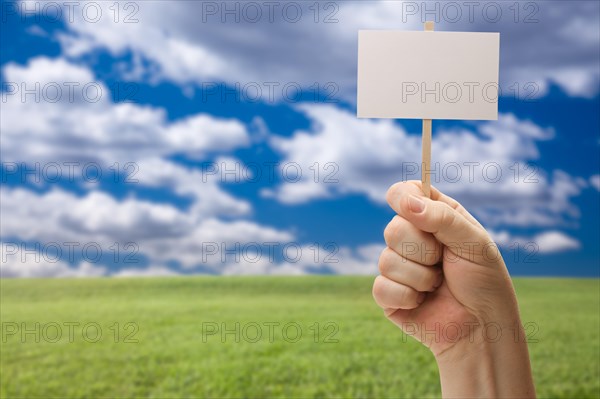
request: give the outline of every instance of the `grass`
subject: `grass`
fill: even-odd
[[[1,280],[1,307],[2,335],[0,369],[1,396],[8,398],[88,398],[143,397],[162,398],[191,397],[231,398],[252,397],[368,397],[373,398],[440,397],[437,369],[432,357],[425,347],[403,336],[397,328],[387,321],[373,302],[370,293],[372,277],[202,277],[135,279]],[[534,322],[538,327],[530,347],[538,397],[598,398],[600,394],[600,280],[554,279],[515,279],[524,322]],[[233,329],[240,322],[239,343],[235,334],[203,336],[202,323]],[[82,327],[87,323],[99,323],[102,337],[95,343],[96,329],[90,324],[84,340]],[[68,322],[79,323],[70,342]],[[58,342],[48,342],[56,337],[56,326],[57,322],[63,334]],[[39,344],[33,332],[23,336],[23,327],[40,334]],[[254,343],[258,325],[263,333],[259,341]],[[269,338],[269,322],[280,323],[272,326],[272,343]],[[299,326],[302,335],[294,341]],[[287,341],[283,336],[286,325]]]

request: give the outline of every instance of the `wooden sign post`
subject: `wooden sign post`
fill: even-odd
[[[431,152],[432,130],[432,119],[423,119],[422,124],[422,156],[421,171],[422,189],[425,196],[430,198],[431,194],[431,181],[430,177],[431,165]],[[430,32],[434,31],[434,21],[426,21],[423,29]]]
[[[434,22],[427,21],[423,31],[360,30],[358,40],[357,117],[362,118],[405,118],[422,120],[422,187],[425,195],[430,196],[432,119],[496,120],[498,115],[499,47],[499,33],[447,32],[434,31]]]

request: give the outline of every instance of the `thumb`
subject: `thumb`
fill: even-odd
[[[481,226],[470,221],[455,209],[443,202],[435,201],[423,196],[408,193],[400,199],[401,215],[419,229],[433,234],[436,238],[440,242],[456,255],[462,258],[481,264],[489,263],[498,256],[498,249],[487,233]]]

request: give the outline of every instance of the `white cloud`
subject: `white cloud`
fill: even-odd
[[[36,247],[35,245],[12,242],[0,242],[0,277],[5,278],[26,277],[30,278],[35,277],[96,277],[106,275],[106,268],[87,262],[81,262],[75,267],[71,267],[66,263],[56,258],[53,254],[48,251],[37,251],[42,246]]]
[[[244,220],[224,221],[214,218],[203,218],[192,209],[184,213],[169,205],[155,204],[131,198],[119,202],[101,192],[91,192],[80,198],[58,189],[42,195],[22,188],[2,188],[0,192],[2,199],[1,217],[3,221],[0,233],[2,237],[18,237],[14,242],[10,242],[8,261],[2,264],[4,277],[51,277],[111,275],[120,276],[158,276],[180,274],[166,264],[176,261],[187,273],[238,274],[275,274],[294,275],[321,272],[344,274],[375,274],[377,270],[377,259],[384,246],[378,244],[362,246],[355,249],[336,245],[304,245],[296,242],[293,234]],[[85,256],[82,247],[92,245],[104,254],[114,255],[116,247],[120,248],[121,259],[135,253],[147,256],[152,263],[147,267],[127,267],[127,262],[120,264],[115,271],[108,273],[106,266],[94,265],[102,260],[95,259],[96,249],[75,269],[60,261],[52,262],[43,254],[58,246],[66,253]],[[21,240],[39,243],[36,251],[42,259],[33,263],[34,254],[28,253],[28,259],[21,259],[19,247]],[[264,248],[256,252],[257,245]],[[269,245],[272,250],[265,249],[264,245]]]
[[[37,240],[43,242],[97,242],[106,247],[115,242],[124,242],[150,238],[154,236],[177,236],[192,228],[193,221],[173,206],[140,201],[133,198],[129,198],[119,202],[106,193],[94,191],[80,197],[57,188],[40,195],[23,187],[13,189],[4,187],[0,189],[3,204],[0,209],[2,217],[1,237],[18,237],[27,241]]]
[[[557,253],[576,250],[581,248],[581,243],[576,239],[556,230],[545,231],[528,238],[521,236],[515,236],[504,230],[505,231],[490,231],[493,240],[500,246],[508,248],[515,248],[518,246],[525,249],[529,249],[532,253],[547,254]],[[531,244],[535,245],[535,249],[528,247]]]
[[[535,236],[533,240],[538,246],[540,253],[545,254],[560,252],[579,249],[581,245],[579,241],[558,231],[548,231]]]
[[[379,256],[385,247],[383,244],[371,244],[361,246],[354,249],[347,247],[340,247],[339,252],[330,256],[338,262],[329,262],[324,265],[336,274],[369,275],[374,275],[378,274],[378,262]]]
[[[520,120],[511,114],[501,114],[498,121],[474,124],[472,129],[435,130],[432,146],[433,173],[432,182],[436,187],[457,199],[489,225],[531,225],[546,226],[574,222],[580,214],[570,199],[580,193],[583,183],[558,169],[549,174],[531,164],[539,158],[538,141],[553,138],[553,129],[539,127],[530,121]],[[320,178],[315,179],[313,174],[304,174],[300,182],[284,183],[263,195],[276,198],[283,203],[294,204],[351,193],[364,194],[374,201],[383,203],[388,186],[399,180],[420,180],[420,135],[409,133],[399,125],[387,120],[356,119],[353,113],[332,106],[320,105],[302,105],[298,107],[313,123],[309,131],[298,131],[288,138],[273,136],[270,144],[285,158],[283,163],[296,162],[306,171],[318,162],[321,170]],[[325,179],[327,171],[336,173]]]
[[[211,272],[223,275],[279,275],[294,276],[315,273],[332,273],[344,275],[378,275],[378,259],[385,246],[381,244],[371,244],[355,248],[331,246],[322,247],[294,245],[292,255],[284,260],[271,258],[267,252],[242,254],[236,261],[234,254],[229,254],[226,261],[222,262],[221,267]],[[137,277],[174,276],[182,274],[168,267],[159,265],[153,265],[141,268],[127,268],[116,271],[110,276],[121,277]],[[198,273],[193,268],[187,272]],[[206,273],[205,269],[199,273]]]
[[[220,178],[164,160],[168,155],[183,154],[192,159],[205,159],[208,154],[220,154],[219,162],[239,163],[224,153],[250,145],[250,135],[242,122],[198,114],[172,122],[163,108],[111,102],[111,90],[99,81],[84,64],[95,57],[82,57],[78,63],[61,58],[36,57],[25,66],[9,63],[3,69],[4,81],[49,88],[39,101],[21,101],[21,92],[2,96],[2,162],[98,162],[105,167],[134,161],[140,170],[132,177],[144,186],[165,188],[192,201],[186,209],[130,197],[118,201],[88,181],[81,196],[57,189],[39,194],[29,190],[2,188],[2,217],[1,236],[41,242],[98,242],[105,248],[116,243],[137,242],[140,252],[151,259],[151,267],[117,270],[118,275],[163,275],[175,272],[165,265],[174,260],[187,272],[301,274],[321,268],[338,273],[374,274],[380,246],[340,247],[337,256],[341,262],[321,262],[307,256],[296,262],[202,262],[203,243],[288,242],[295,239],[293,233],[251,222],[251,204],[222,190]],[[117,57],[130,52],[132,61],[115,64],[116,71],[127,79],[155,82],[166,79],[187,89],[206,81],[299,83],[305,86],[335,82],[342,98],[353,102],[356,71],[356,31],[360,28],[398,28],[402,19],[401,2],[340,2],[339,23],[323,24],[304,17],[300,23],[240,23],[198,22],[204,2],[177,3],[139,2],[138,24],[115,24],[108,9],[99,23],[82,22],[80,13],[59,38],[66,55],[76,58],[104,48]],[[499,163],[505,175],[493,184],[481,176],[481,166],[472,182],[449,183],[445,178],[438,183],[439,188],[460,200],[488,225],[553,226],[578,221],[579,211],[571,202],[585,184],[562,171],[534,172],[535,184],[524,181],[531,171],[524,167],[539,158],[538,141],[552,138],[554,131],[505,113],[496,123],[473,124],[471,128],[435,132],[433,156],[444,167],[456,162]],[[420,138],[389,121],[356,120],[353,114],[332,106],[304,106],[297,108],[313,121],[312,129],[298,132],[291,138],[272,138],[272,145],[289,161],[300,162],[305,172],[318,161],[321,169],[317,185],[309,179],[267,190],[263,194],[291,204],[358,192],[380,203],[388,186],[409,173],[410,164],[420,162]],[[537,81],[543,94],[549,82],[556,82],[572,96],[591,96],[598,93],[598,5],[594,3],[540,3],[540,23],[460,24],[437,24],[440,30],[500,30],[502,34],[502,75],[505,85]],[[84,261],[75,267],[62,263],[18,264],[2,262],[2,275],[29,276],[105,275],[106,269]],[[553,229],[534,237],[547,252],[575,249],[579,242]],[[47,101],[56,85],[64,90],[58,102]],[[401,29],[421,29],[421,22],[412,17]],[[103,93],[95,103],[86,98],[96,90]],[[67,84],[77,84],[73,99],[68,97]],[[596,174],[589,182],[598,189],[600,179]],[[513,182],[516,162],[520,181]],[[89,91],[80,91],[88,83]],[[257,126],[265,134],[266,126]]]
[[[251,212],[251,206],[249,202],[235,198],[221,189],[220,184],[226,179],[221,174],[215,173],[208,169],[202,170],[186,168],[165,160],[157,158],[148,158],[138,162],[139,171],[134,178],[142,185],[152,187],[161,187],[166,188],[182,196],[189,196],[194,199],[191,211],[194,215],[201,215],[205,218],[218,215],[231,217],[247,215]],[[232,164],[242,164],[241,162],[232,158],[219,158],[213,163],[226,167]]]
[[[99,189],[98,184],[83,180],[81,187],[89,191],[79,196],[58,188],[43,191],[45,182],[39,184],[43,192],[37,193],[25,188],[1,188],[2,204],[0,211],[2,217],[1,236],[19,240],[46,243],[94,243],[107,252],[116,244],[121,248],[133,242],[140,254],[149,257],[159,267],[170,261],[178,262],[185,270],[203,266],[219,274],[223,266],[219,261],[206,264],[202,260],[203,242],[242,243],[255,240],[274,242],[293,240],[293,234],[246,220],[252,211],[250,202],[235,197],[223,190],[221,185],[229,180],[209,171],[186,167],[164,159],[165,156],[183,153],[191,158],[202,159],[209,153],[224,154],[236,148],[249,145],[249,135],[245,126],[238,121],[217,119],[205,114],[193,115],[177,122],[168,122],[163,109],[111,102],[107,87],[96,82],[88,69],[61,59],[37,57],[24,66],[9,63],[3,70],[7,81],[15,84],[17,88],[53,85],[64,86],[65,82],[78,83],[79,87],[91,82],[104,94],[95,102],[87,101],[79,91],[70,99],[67,92],[54,103],[42,93],[40,99],[22,101],[20,92],[5,95],[2,112],[2,157],[4,162],[16,162],[30,165],[56,163],[78,162],[82,165],[98,163],[103,173],[110,173],[116,161],[120,163],[119,170],[127,173],[126,184],[166,189],[191,201],[184,211],[170,204],[140,200],[131,195],[120,201]],[[227,169],[241,165],[240,161],[220,154],[214,164]],[[124,274],[141,273],[159,274],[163,269],[130,269],[124,269]],[[48,267],[50,275],[63,275],[74,272],[61,266]],[[43,265],[30,273],[45,275]],[[83,174],[77,171],[73,174],[80,178]]]
[[[4,69],[6,81],[15,83],[20,91],[23,83],[27,88],[57,84],[65,89],[64,82],[78,83],[80,88],[90,82],[98,86],[103,94],[97,102],[86,101],[78,90],[72,99],[66,91],[58,102],[50,102],[44,94],[37,100],[30,98],[22,101],[20,92],[6,95],[2,110],[2,157],[4,162],[15,162],[38,166],[37,179],[46,165],[57,162],[63,175],[63,181],[67,181],[67,163],[75,162],[82,166],[98,164],[102,173],[111,173],[116,161],[120,172],[132,173],[126,177],[128,184],[168,189],[192,201],[185,213],[171,205],[141,201],[131,197],[120,201],[101,191],[89,181],[82,182],[85,188],[91,191],[81,198],[57,188],[39,195],[24,189],[2,189],[2,236],[18,237],[25,240],[72,242],[99,242],[105,249],[115,242],[123,244],[130,241],[140,243],[140,250],[161,259],[177,259],[190,266],[197,264],[195,240],[223,238],[246,240],[241,234],[251,233],[257,236],[278,237],[279,231],[244,221],[221,221],[216,218],[223,215],[229,219],[248,215],[251,211],[251,203],[233,197],[221,188],[220,176],[181,166],[160,157],[183,152],[192,158],[200,159],[209,152],[225,152],[249,144],[249,136],[245,126],[236,120],[220,120],[204,114],[194,115],[180,121],[169,123],[163,109],[112,103],[108,89],[95,81],[89,70],[60,59],[39,58],[32,59],[27,66],[8,64]],[[80,180],[85,174],[75,168],[74,176]],[[239,161],[219,157],[223,164]],[[150,241],[165,239],[156,245]]]
[[[179,262],[183,268],[192,269],[202,266],[210,268],[219,273],[222,265],[219,258],[211,262],[203,261],[203,252],[209,243],[232,246],[251,242],[286,242],[294,239],[293,234],[245,220],[233,220],[227,221],[202,213],[202,207],[192,207],[184,212],[171,205],[153,203],[132,198],[128,198],[120,202],[105,193],[93,191],[80,198],[57,188],[41,195],[23,188],[12,189],[3,187],[0,192],[2,199],[1,213],[2,223],[0,233],[1,237],[17,237],[22,240],[57,244],[65,247],[69,243],[79,243],[74,250],[79,251],[87,244],[97,245],[106,253],[113,253],[115,244],[124,249],[128,244],[133,243],[123,255],[138,251],[158,263],[173,261]]]
[[[592,175],[589,180],[592,187],[593,187],[597,190],[600,191],[600,175]]]
[[[61,58],[36,57],[25,66],[8,63],[3,70],[6,82],[14,85],[12,91],[3,93],[1,129],[2,133],[2,147],[1,154],[4,161],[69,162],[98,162],[104,165],[123,164],[146,158],[159,157],[174,154],[183,154],[195,159],[200,159],[210,152],[231,150],[249,145],[250,141],[246,127],[240,121],[219,119],[205,114],[193,115],[179,121],[169,122],[163,109],[129,103],[112,103],[110,91],[103,83],[99,83],[87,68],[73,64]],[[30,94],[23,98],[24,89],[33,90],[39,94],[37,99]]]
[[[129,51],[133,52],[133,61],[124,75],[152,81],[165,79],[184,86],[217,80],[230,83],[269,82],[289,83],[296,82],[307,88],[316,82],[322,85],[332,81],[338,85],[340,97],[353,103],[356,71],[356,39],[358,29],[391,29],[420,30],[424,19],[436,19],[436,15],[426,11],[437,8],[439,17],[436,30],[461,31],[500,31],[502,39],[502,86],[506,95],[513,95],[517,84],[522,97],[543,95],[552,81],[571,95],[589,97],[598,93],[599,71],[599,6],[597,2],[528,2],[515,6],[511,3],[492,3],[500,8],[500,21],[492,22],[496,10],[484,11],[490,2],[476,3],[472,12],[466,4],[458,2],[461,15],[454,23],[454,12],[443,3],[369,1],[365,2],[320,3],[318,15],[312,3],[300,3],[302,17],[294,23],[295,12],[280,4],[272,15],[262,2],[261,18],[255,23],[251,22],[254,13],[247,14],[244,3],[180,2],[176,4],[160,1],[137,3],[136,23],[115,22],[114,14],[105,3],[101,20],[94,23],[85,20],[81,12],[74,13],[74,21],[66,24],[68,31],[58,36],[65,53],[74,58],[102,48],[117,57]],[[226,6],[239,8],[237,13],[223,15]],[[218,9],[214,15],[206,8],[211,4]],[[534,94],[529,82],[538,84]],[[408,7],[418,7],[415,14]]]
[[[38,25],[33,25],[26,29],[27,33],[33,36],[46,37],[50,36],[49,35],[45,30]]]
[[[331,243],[322,247],[312,246],[294,246],[293,251],[281,261],[271,260],[266,254],[253,261],[254,256],[242,257],[239,262],[227,265],[223,274],[243,274],[300,275],[314,273],[330,273],[346,275],[376,275],[378,271],[378,259],[385,246],[381,244],[375,244],[360,246],[354,249],[346,246],[339,246]]]

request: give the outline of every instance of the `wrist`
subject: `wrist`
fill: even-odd
[[[494,398],[499,397],[497,385],[495,378],[495,365],[491,348],[486,342],[467,343],[461,342],[448,349],[436,356],[440,377],[443,398]]]
[[[479,398],[506,397],[532,398],[536,396],[531,375],[528,351],[521,324],[518,322],[512,325],[496,323],[492,328],[490,323],[478,329],[473,329],[473,336],[462,340],[446,350],[436,355],[436,360],[439,368],[443,398],[449,398],[458,397],[462,398],[475,397]]]

